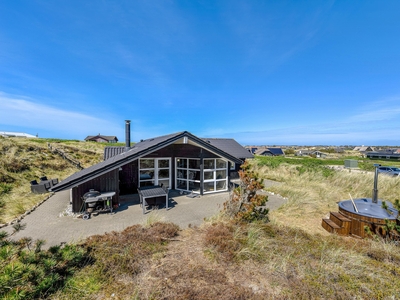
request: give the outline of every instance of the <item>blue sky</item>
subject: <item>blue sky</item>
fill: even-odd
[[[400,145],[400,1],[206,1],[160,1],[156,0],[114,1],[16,1],[0,1],[0,131],[18,131],[45,137],[82,140],[89,134],[115,135],[123,142],[125,119],[132,119],[132,141],[186,130],[200,137],[232,137],[242,144],[273,145]]]

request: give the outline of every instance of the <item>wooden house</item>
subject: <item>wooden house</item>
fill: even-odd
[[[116,143],[118,142],[118,138],[115,136],[108,136],[97,134],[99,135],[93,136],[87,136],[85,139],[85,141],[99,142],[108,143]]]
[[[259,148],[255,153],[256,155],[269,156],[284,156],[285,154],[282,148],[272,147],[267,147],[265,148]]]
[[[104,161],[76,173],[65,179],[51,189],[55,192],[69,189],[73,212],[79,212],[83,204],[82,196],[91,189],[101,192],[114,191],[113,205],[118,205],[120,194],[126,194],[135,193],[138,187],[161,184],[165,187],[182,191],[196,193],[200,195],[219,192],[228,191],[231,179],[237,177],[237,173],[245,159],[254,157],[251,153],[233,139],[199,138],[186,131],[168,135],[142,140],[129,148],[130,142],[124,147],[106,147],[104,154]]]

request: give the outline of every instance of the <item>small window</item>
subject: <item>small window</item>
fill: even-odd
[[[217,159],[216,162],[217,166],[216,167],[217,169],[226,168],[227,164],[227,162],[221,159]]]
[[[140,169],[145,169],[154,168],[154,159],[141,159],[140,162]]]
[[[216,160],[212,159],[205,159],[204,162],[204,169],[214,169],[214,161]]]

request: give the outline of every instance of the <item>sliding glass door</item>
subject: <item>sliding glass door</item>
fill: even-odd
[[[228,174],[227,169],[228,163],[221,159],[204,159],[204,193],[222,191],[227,191],[227,186]]]
[[[200,159],[182,158],[176,158],[176,189],[180,190],[189,191],[196,193],[200,193],[200,188],[201,178]],[[204,166],[203,175],[204,185],[203,193],[210,193],[220,191],[226,191],[228,184],[228,169],[227,171],[228,164],[226,160],[218,159],[203,159]]]
[[[200,159],[176,158],[176,189],[181,190],[187,191],[191,191],[195,193],[200,193]]]

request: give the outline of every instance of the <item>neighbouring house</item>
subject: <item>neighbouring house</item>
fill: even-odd
[[[371,151],[375,151],[373,150],[375,149],[369,146],[359,146],[361,147],[356,147],[352,150],[357,151],[358,151],[363,153]]]
[[[253,154],[255,154],[255,152],[260,148],[257,146],[245,146],[246,149]]]
[[[142,140],[130,147],[130,139],[128,133],[125,147],[106,147],[104,153],[104,161],[76,173],[65,179],[51,189],[55,192],[69,189],[73,212],[79,212],[83,204],[82,196],[92,188],[100,192],[114,191],[113,205],[118,205],[120,195],[125,194],[135,193],[138,187],[161,184],[165,187],[182,191],[196,193],[201,195],[209,193],[228,191],[232,177],[236,178],[241,165],[245,159],[254,157],[251,153],[233,139],[199,138],[184,130],[183,132]]]
[[[37,134],[36,136],[30,134],[18,132],[12,132],[0,131],[0,136],[5,137],[11,137],[28,138],[37,138]]]
[[[116,143],[118,142],[118,138],[115,136],[110,136],[100,135],[100,132],[98,135],[94,136],[87,136],[85,139],[85,141],[101,142],[106,143]]]
[[[336,153],[344,153],[345,151],[346,150],[342,147],[336,147],[332,150]]]
[[[324,158],[328,156],[328,154],[322,152],[317,150],[299,150],[294,154],[297,156],[312,156],[318,158]]]
[[[372,159],[377,159],[394,160],[400,160],[400,153],[399,153],[395,151],[371,151],[373,152],[368,152],[366,153],[366,157]]]
[[[282,148],[278,148],[274,147],[275,148],[267,147],[266,148],[262,148],[257,150],[255,153],[256,155],[269,156],[281,156],[285,155],[285,154]]]

